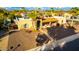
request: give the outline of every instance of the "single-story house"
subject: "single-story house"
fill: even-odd
[[[33,22],[31,18],[27,19],[21,18],[18,19],[20,20],[15,20],[15,24],[18,26],[18,30],[25,29],[25,28],[28,29],[33,28]]]

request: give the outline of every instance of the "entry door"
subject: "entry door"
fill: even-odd
[[[38,31],[40,28],[40,20],[37,20],[37,25],[36,23],[37,29]]]

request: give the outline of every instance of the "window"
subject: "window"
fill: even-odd
[[[24,24],[24,28],[28,28],[28,24]]]

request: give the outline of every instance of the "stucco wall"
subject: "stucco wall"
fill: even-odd
[[[24,29],[24,25],[27,24],[29,29],[30,28],[32,27],[32,20],[30,19],[31,20],[27,19],[22,19],[24,20],[15,21],[18,26],[19,31],[20,29]]]

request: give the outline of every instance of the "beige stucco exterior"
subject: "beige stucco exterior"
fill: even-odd
[[[73,15],[72,14],[66,13],[64,13],[64,17],[68,19],[69,18]]]
[[[26,19],[20,18],[20,19],[15,21],[16,25],[18,26],[18,30],[25,29],[36,30],[37,26],[37,21],[33,21],[30,17],[30,19]],[[47,18],[47,19],[43,21],[40,19],[40,30],[42,28],[42,24],[45,22],[50,22],[48,23],[53,22],[55,22],[57,20],[53,18]],[[23,26],[26,24],[27,24],[27,27]]]
[[[25,28],[28,29],[35,27],[33,25],[34,23],[31,18],[29,19],[25,19],[21,18],[21,20],[20,18],[18,22],[18,20],[14,22],[17,24],[18,28],[18,30],[25,29]],[[28,27],[25,27],[25,23],[27,26]]]
[[[53,17],[57,19],[59,24],[61,25],[66,23],[66,18],[61,16],[62,17],[58,16],[55,16]]]

